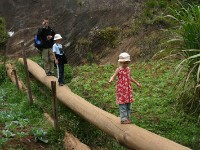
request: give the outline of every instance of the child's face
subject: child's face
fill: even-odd
[[[131,62],[128,61],[124,61],[126,62],[122,62],[120,63],[123,68],[126,68],[129,64]]]
[[[61,43],[62,39],[58,39],[57,41],[56,39],[56,43]]]

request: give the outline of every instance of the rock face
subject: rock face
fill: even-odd
[[[104,28],[110,26],[121,26],[126,23],[132,21],[139,13],[142,8],[143,0],[61,0],[57,1],[51,0],[0,0],[0,16],[4,16],[7,22],[7,26],[8,30],[15,31],[15,35],[10,39],[7,49],[8,49],[7,54],[10,55],[21,56],[20,46],[16,44],[24,38],[29,54],[35,53],[32,40],[33,40],[33,34],[36,33],[37,29],[41,24],[43,18],[47,16],[50,20],[50,25],[56,32],[61,34],[64,38],[64,44],[71,42],[75,39],[82,37],[86,37],[91,30],[95,28]],[[77,57],[73,49],[70,49],[69,52],[70,59],[72,58],[77,61],[76,59]]]

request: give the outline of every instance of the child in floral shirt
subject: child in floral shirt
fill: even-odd
[[[117,68],[113,76],[110,78],[109,83],[111,83],[118,75],[118,78],[116,86],[116,101],[118,105],[119,103],[120,116],[121,120],[121,124],[130,124],[131,122],[130,118],[131,108],[131,103],[134,101],[132,89],[132,83],[130,82],[134,82],[137,86],[141,88],[141,84],[131,77],[130,73],[130,69],[129,65],[130,61],[130,56],[129,54],[124,52],[119,55],[119,59],[118,61],[120,66]]]

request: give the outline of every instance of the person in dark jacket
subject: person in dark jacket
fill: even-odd
[[[43,27],[38,29],[38,34],[37,34],[40,38],[42,41],[42,49],[41,47],[43,61],[44,63],[44,69],[47,75],[47,76],[51,76],[54,75],[54,62],[52,50],[52,47],[54,43],[54,37],[55,33],[53,29],[49,26],[49,20],[48,18],[44,18],[42,23]]]

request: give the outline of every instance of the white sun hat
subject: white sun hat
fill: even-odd
[[[63,39],[62,38],[60,34],[59,34],[55,34],[54,39],[55,40]]]
[[[131,61],[130,59],[130,55],[128,53],[124,52],[119,55],[119,59],[118,62],[122,62]]]

